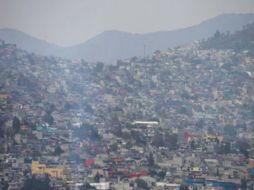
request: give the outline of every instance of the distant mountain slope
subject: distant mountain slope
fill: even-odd
[[[143,34],[134,34],[118,31],[107,31],[79,45],[75,46],[65,49],[65,55],[70,58],[83,58],[90,61],[111,61],[117,59],[121,59],[128,58],[134,56],[143,56],[144,52],[144,44],[146,47],[146,54],[150,54],[157,50],[161,50],[177,46],[196,40],[207,38],[211,36],[218,30],[222,32],[227,32],[225,31],[233,32],[241,29],[245,25],[249,23],[254,22],[254,14],[225,14],[206,21],[196,26],[191,27],[183,29],[171,31],[165,31]]]
[[[199,40],[210,37],[218,30],[222,32],[230,31],[231,33],[241,29],[245,25],[254,22],[254,14],[224,14],[203,22],[200,24],[195,26],[173,31],[164,31],[142,34],[135,34],[118,31],[106,31],[83,43],[71,47],[63,48],[57,46],[34,38],[19,32],[8,29],[4,29],[0,30],[0,38],[9,43],[16,43],[18,47],[31,51],[45,55],[51,54],[68,58],[82,58],[88,61],[101,61],[110,62],[117,59],[122,59],[137,56],[144,56],[144,44],[146,47],[146,56],[152,53],[156,50],[164,50],[171,47],[175,47],[195,40]]]
[[[21,48],[30,52],[33,52],[44,55],[55,55],[56,53],[57,52],[62,50],[62,48],[54,44],[46,42],[46,41],[38,39],[27,34],[23,32],[16,30],[8,28],[3,28],[5,29],[0,29],[0,39],[4,40],[7,43],[11,43],[15,44],[20,48]]]
[[[205,41],[201,43],[202,47],[208,49],[212,48],[215,49],[232,49],[236,51],[244,51],[244,50],[248,52],[248,54],[254,57],[254,23],[247,25],[241,30],[233,34],[227,34],[219,32],[216,32],[213,36],[209,38]]]

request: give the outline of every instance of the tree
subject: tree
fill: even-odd
[[[75,128],[74,133],[74,135],[80,138],[81,139],[88,139],[94,141],[99,141],[101,137],[100,136],[98,132],[98,129],[95,127],[91,125],[87,124],[82,124],[80,128]]]
[[[104,67],[104,63],[102,62],[97,62],[95,67],[94,70],[96,72],[102,72]]]
[[[83,185],[78,189],[81,190],[96,190],[96,188],[92,186],[88,183],[87,183]]]
[[[135,182],[136,183],[138,188],[143,189],[148,189],[148,186],[146,182],[142,179],[136,179]]]
[[[50,125],[52,125],[54,121],[54,119],[51,114],[47,113],[46,113],[43,118],[44,121]]]
[[[180,190],[188,190],[188,188],[189,190],[188,185],[183,184],[180,186]]]
[[[19,133],[20,129],[20,122],[19,118],[17,118],[16,116],[13,118],[12,127],[14,131],[14,133]]]
[[[213,37],[215,38],[213,39],[219,39],[221,36],[221,34],[219,30],[216,30],[216,31]]]
[[[215,133],[213,127],[209,126],[208,129],[207,129],[209,134],[214,134]]]
[[[54,104],[49,103],[49,104],[46,105],[46,111],[49,115],[50,114],[55,110],[55,108]]]
[[[239,149],[240,153],[241,153],[247,158],[249,158],[249,153],[248,149],[250,148],[250,144],[249,146],[248,142],[244,141],[239,141],[238,144]]]
[[[116,152],[118,150],[118,146],[117,143],[112,143],[114,144],[110,145],[110,149],[112,152]]]
[[[0,189],[3,190],[8,190],[9,185],[8,182],[6,182],[3,178],[0,183]]]
[[[156,50],[154,53],[156,55],[158,55],[162,52],[160,50]]]
[[[172,134],[166,133],[165,136],[165,145],[171,150],[175,150],[177,147],[177,143],[178,139],[177,138],[177,134]]]
[[[114,129],[112,131],[116,136],[121,137],[122,137],[122,128],[119,126],[118,126],[114,127]]]
[[[152,145],[157,146],[155,147],[160,147],[165,146],[165,143],[162,137],[162,134],[161,134],[157,132],[154,136],[152,140]]]
[[[216,176],[220,177],[218,176],[220,176],[219,169],[217,166],[216,172]]]
[[[99,175],[98,171],[94,177],[94,181],[97,183],[101,182],[100,181],[101,176],[102,177],[100,173]]]
[[[149,167],[149,175],[152,177],[154,177],[158,175],[158,173],[157,173],[155,168],[153,167]]]
[[[54,151],[55,155],[59,155],[57,156],[61,155],[64,151],[61,149],[60,145],[57,145],[55,148],[55,153]]]
[[[154,158],[152,153],[149,153],[149,155],[147,159],[148,163],[150,167],[153,167],[155,164]]]
[[[166,175],[166,172],[164,171],[160,171],[158,174],[158,176],[162,179],[164,179]]]
[[[137,62],[138,58],[138,57],[135,56],[131,58],[130,61],[133,62]]]
[[[231,152],[231,146],[230,142],[225,142],[224,147],[224,153],[227,154]]]
[[[196,147],[196,144],[194,140],[192,140],[190,146],[191,144],[191,148],[193,151]]]
[[[146,143],[146,141],[144,135],[140,132],[132,130],[131,131],[131,135],[132,139],[134,139],[135,140],[137,144],[141,145],[145,145]]]
[[[94,113],[94,111],[91,105],[89,104],[85,104],[84,107],[84,111],[88,113]]]
[[[242,190],[246,190],[247,188],[247,181],[244,177],[242,180],[241,178],[241,188]]]
[[[34,189],[39,190],[56,190],[52,187],[51,187],[49,183],[50,181],[47,175],[46,177],[42,179],[38,179],[34,176],[31,178],[26,180],[22,188],[20,189],[23,190],[36,190]]]

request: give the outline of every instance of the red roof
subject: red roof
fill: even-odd
[[[148,176],[149,174],[147,171],[143,170],[144,171],[134,172],[129,175],[129,178],[139,177],[144,176]]]
[[[90,166],[94,164],[95,161],[93,159],[89,159],[87,160],[86,161],[86,165]]]

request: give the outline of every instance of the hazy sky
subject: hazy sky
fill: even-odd
[[[254,12],[254,0],[0,0],[0,28],[8,27],[17,29],[39,38],[64,46],[73,45],[84,41],[106,30],[118,30],[136,33],[142,33],[163,30],[171,30],[185,27],[200,23],[202,21],[224,13],[247,13]]]

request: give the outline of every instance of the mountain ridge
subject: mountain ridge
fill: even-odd
[[[51,52],[57,51],[61,47],[53,43],[48,42],[42,39],[40,39],[36,37],[34,37],[26,33],[16,29],[10,28],[4,28],[0,29],[0,38],[7,42],[8,43],[12,43],[17,45],[18,47],[28,51],[44,55],[51,54],[53,53]]]
[[[244,14],[225,14],[214,17],[204,21],[199,24],[189,27],[167,31],[161,31],[145,33],[132,33],[116,30],[107,30],[79,44],[67,47],[62,47],[31,36],[15,29],[0,29],[0,38],[1,38],[8,43],[15,43],[18,47],[28,51],[44,55],[51,55],[58,56],[70,59],[83,59],[87,61],[97,62],[95,61],[111,62],[118,59],[123,59],[135,56],[143,56],[144,54],[148,55],[157,50],[163,50],[185,44],[197,40],[201,40],[210,37],[218,30],[221,32],[234,32],[241,29],[245,25],[254,22],[254,13],[248,13]],[[146,53],[144,50],[144,46],[146,46]]]

